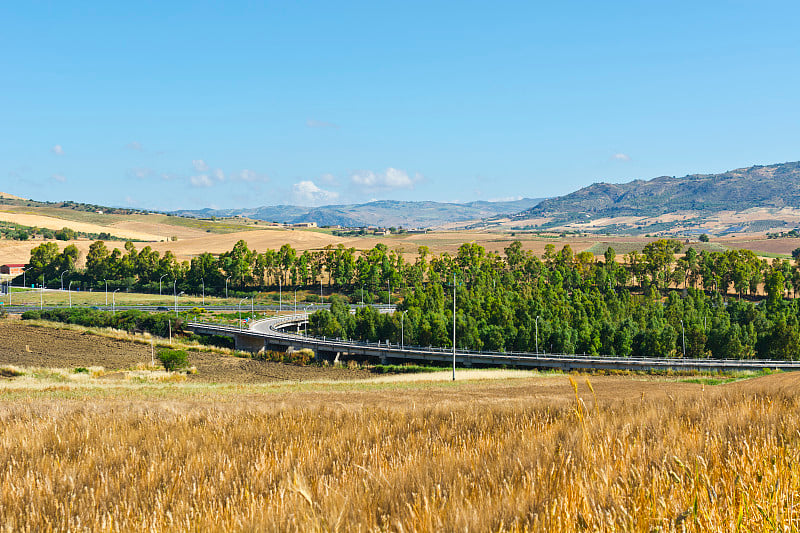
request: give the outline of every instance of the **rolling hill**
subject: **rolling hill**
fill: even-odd
[[[621,225],[646,230],[654,225],[664,226],[667,215],[673,215],[667,226],[699,226],[719,219],[721,213],[751,213],[751,217],[740,217],[742,224],[734,224],[723,230],[747,231],[754,223],[762,229],[779,228],[795,224],[800,207],[800,161],[780,164],[742,168],[718,174],[695,174],[682,177],[659,177],[648,180],[636,180],[624,184],[596,183],[564,196],[544,200],[538,204],[513,216],[511,220],[537,219],[543,221],[542,226],[567,227],[571,225],[598,226],[592,223],[602,219],[601,227],[612,226],[617,231]]]
[[[408,228],[431,228],[450,223],[484,219],[508,215],[535,206],[541,199],[526,199],[498,202],[478,201],[460,204],[425,201],[395,201],[389,200],[375,201],[363,204],[337,205],[330,205],[318,207],[306,207],[286,205],[260,207],[251,209],[191,210],[175,211],[176,215],[203,218],[241,216],[253,219],[284,223],[316,222],[320,226],[338,225],[345,227],[378,226],[382,227],[401,226]]]

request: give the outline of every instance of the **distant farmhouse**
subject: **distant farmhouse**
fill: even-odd
[[[24,264],[5,264],[0,266],[0,274],[7,275],[14,275],[14,276],[22,274],[25,266]]]

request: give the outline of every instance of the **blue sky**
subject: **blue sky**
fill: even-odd
[[[375,199],[462,201],[560,195],[597,181],[620,182],[638,178],[707,172],[800,159],[800,5],[794,2],[350,2],[212,3],[171,1],[130,3],[72,2],[4,2],[0,15],[0,191],[43,200],[70,199],[101,204],[159,209],[360,202]]]

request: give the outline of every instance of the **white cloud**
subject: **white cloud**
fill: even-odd
[[[320,176],[320,181],[327,184],[334,184],[338,183],[336,178],[333,174],[329,173],[325,173]]]
[[[358,171],[353,173],[350,178],[352,183],[359,186],[370,189],[413,189],[416,182],[423,180],[422,174],[417,173],[412,177],[405,171],[389,167],[384,172],[362,171]]]
[[[190,182],[193,187],[209,187],[213,185],[212,181],[208,175],[202,174],[204,175],[196,175],[190,177]]]
[[[65,176],[61,174],[54,174],[50,177],[55,181],[61,183],[65,183],[67,180]]]
[[[146,179],[154,174],[153,170],[145,167],[138,167],[129,169],[127,173],[129,177],[140,179]]]
[[[249,183],[260,182],[264,183],[269,181],[269,177],[265,174],[258,173],[252,170],[248,169],[243,169],[243,170],[233,175],[232,179]]]
[[[132,150],[138,151],[142,151],[143,147],[141,143],[137,141],[132,141],[125,146],[125,148]]]
[[[292,188],[292,196],[295,203],[309,205],[315,205],[329,202],[336,199],[339,196],[337,192],[320,189],[313,181],[305,180],[294,184]]]
[[[507,202],[518,201],[523,199],[523,197],[518,195],[518,196],[501,197],[488,199],[487,201],[492,202]]]
[[[221,169],[217,168],[212,171],[212,176],[218,181],[224,181],[225,179],[225,175],[223,171]]]
[[[192,165],[195,170],[199,172],[205,172],[209,170],[209,166],[208,165],[203,159],[192,160]]]
[[[317,120],[310,119],[306,121],[307,127],[312,128],[327,128],[338,129],[339,127],[337,124],[329,122]]]
[[[624,153],[617,153],[612,156],[613,160],[624,161],[630,161],[631,157],[628,155]]]
[[[52,147],[51,150],[53,153],[60,156],[64,154],[64,151],[62,146],[58,144]]]

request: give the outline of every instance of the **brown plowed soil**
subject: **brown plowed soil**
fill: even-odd
[[[99,366],[111,371],[131,369],[151,361],[151,348],[147,345],[69,330],[46,327],[34,327],[17,320],[0,320],[0,365],[12,365],[22,367],[67,368]],[[359,379],[373,376],[372,372],[362,369],[356,369],[310,366],[305,367],[293,365],[259,361],[209,352],[199,352],[189,351],[188,356],[190,365],[195,366],[198,372],[189,376],[190,380],[206,382],[253,383],[282,381],[345,380]]]

